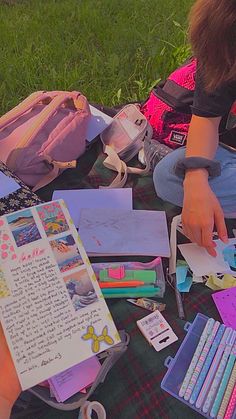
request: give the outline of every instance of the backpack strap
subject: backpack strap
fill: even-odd
[[[56,111],[63,104],[68,100],[72,99],[75,106],[77,110],[81,110],[85,109],[87,102],[85,97],[81,95],[77,92],[68,93],[66,92],[54,97],[51,101],[43,110],[38,116],[34,124],[31,125],[20,140],[14,153],[9,155],[6,164],[14,173],[15,166],[17,161],[18,154],[22,152],[22,148],[26,147],[26,146],[38,133],[42,127],[48,120]],[[41,180],[40,187],[38,183],[34,188],[35,191],[46,184],[46,177]],[[50,179],[53,180],[58,174],[59,170],[55,164],[55,168],[54,175],[52,172],[50,175]],[[47,155],[44,160],[48,160]],[[32,101],[30,106],[32,108]],[[69,161],[69,166],[71,163]],[[52,163],[51,161],[48,162]]]
[[[32,189],[33,193],[45,186],[51,182],[60,174],[60,170],[63,170],[71,168],[75,168],[77,163],[76,160],[69,161],[67,162],[63,162],[52,160],[49,156],[45,156],[45,161],[52,165],[52,170],[49,172],[43,177],[40,180]]]
[[[24,100],[18,105],[5,114],[0,118],[0,130],[4,129],[4,128],[17,118],[18,118],[33,107],[42,101],[46,99],[49,95],[44,91],[39,91],[33,93]]]
[[[105,146],[104,151],[107,155],[107,156],[103,163],[104,166],[114,171],[117,171],[117,175],[110,185],[108,186],[100,186],[101,189],[110,188],[122,188],[125,184],[127,180],[128,174],[134,174],[145,175],[149,174],[150,170],[150,166],[148,163],[144,169],[140,168],[137,168],[129,166],[122,160],[120,158],[116,152],[113,148],[109,146]]]

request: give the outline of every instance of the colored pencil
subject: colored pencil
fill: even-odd
[[[229,357],[232,348],[235,340],[236,333],[232,328],[231,330],[226,341],[226,345],[222,355],[222,357],[219,363],[218,368],[212,382],[210,389],[208,393],[202,409],[204,413],[207,413],[212,405],[218,389]]]
[[[232,329],[227,327],[224,331],[223,335],[219,342],[217,346],[217,350],[211,364],[205,380],[204,381],[203,385],[200,392],[195,405],[196,405],[197,408],[201,408],[208,393],[209,389],[214,377],[224,350],[228,336]]]
[[[216,417],[220,407],[225,391],[233,369],[236,357],[236,343],[235,343],[232,350],[227,363],[220,385],[211,410],[210,415],[212,418]]]
[[[202,333],[198,344],[195,351],[192,359],[185,376],[183,382],[179,391],[179,396],[181,397],[185,396],[188,386],[197,363],[202,351],[204,345],[207,338],[211,332],[214,324],[215,323],[214,319],[210,318],[207,322]]]
[[[200,373],[201,374],[203,374],[202,371],[206,360],[209,353],[211,349],[211,347],[218,331],[220,324],[220,322],[216,321],[213,327],[211,334],[209,335],[199,359],[191,379],[190,386],[188,393],[185,399],[190,401],[191,404],[194,404],[200,391],[201,385]],[[190,400],[189,400],[188,395],[189,393],[190,395]]]
[[[233,419],[235,418],[234,414],[236,406],[236,385],[235,385],[228,404],[227,409],[225,414],[224,419]]]
[[[225,414],[229,401],[235,385],[236,383],[236,361],[235,363],[233,369],[228,382],[226,389],[219,411],[217,415],[217,419],[223,419],[225,418]]]

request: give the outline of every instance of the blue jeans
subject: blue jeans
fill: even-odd
[[[236,216],[236,151],[234,152],[219,146],[216,153],[215,159],[221,162],[221,176],[214,178],[209,178],[209,183],[213,192],[215,193],[221,205],[226,217],[232,217]],[[177,177],[174,172],[174,168],[177,161],[185,156],[185,148],[182,147],[170,153],[159,162],[156,166],[153,175],[153,180],[157,195],[164,200],[176,205],[182,207],[183,203],[183,178]]]

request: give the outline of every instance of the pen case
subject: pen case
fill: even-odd
[[[162,262],[161,258],[158,257],[146,263],[141,262],[131,261],[96,263],[92,263],[93,269],[98,279],[101,271],[106,270],[113,269],[118,267],[122,267],[126,272],[131,270],[136,272],[140,272],[141,277],[135,278],[135,280],[140,280],[148,284],[153,281],[155,274],[155,288],[153,285],[151,292],[144,293],[144,289],[140,292],[140,287],[136,287],[132,291],[132,293],[122,293],[117,289],[115,293],[110,293],[103,288],[105,298],[125,298],[129,297],[133,298],[138,297],[156,297],[163,298],[165,291],[165,279],[163,271]],[[111,279],[104,276],[104,282],[112,282]],[[119,279],[113,279],[115,281],[122,281]],[[146,279],[144,281],[144,273]],[[151,274],[148,272],[152,272]]]
[[[179,396],[179,392],[187,371],[199,342],[201,336],[209,317],[206,316],[200,313],[198,313],[192,323],[187,322],[183,328],[188,332],[174,358],[168,356],[165,361],[165,365],[168,369],[161,383],[161,388],[166,391],[177,399],[196,411],[203,416],[210,419],[210,411],[206,414],[200,409],[196,408],[194,404],[190,404],[190,402]]]

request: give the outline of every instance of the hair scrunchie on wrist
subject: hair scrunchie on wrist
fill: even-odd
[[[196,169],[203,168],[207,170],[210,177],[213,178],[221,175],[221,169],[220,162],[215,160],[211,160],[203,157],[199,157],[197,156],[195,157],[186,157],[179,160],[177,162],[174,169],[175,174],[180,177],[184,177],[186,170],[191,169]]]

